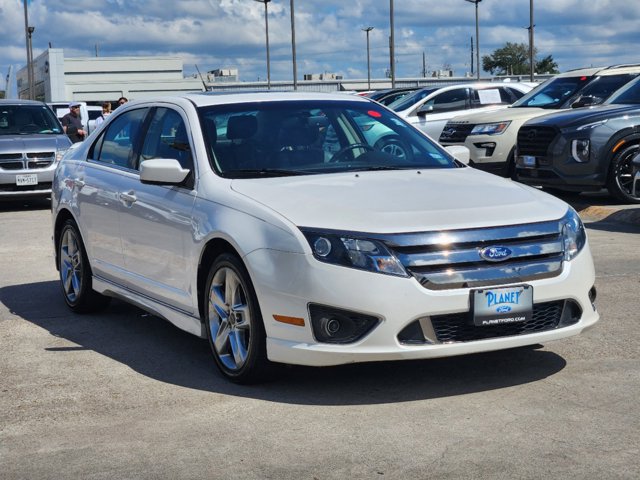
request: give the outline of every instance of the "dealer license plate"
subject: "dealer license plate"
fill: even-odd
[[[37,174],[24,174],[20,175],[16,175],[16,180],[15,178],[16,184],[17,186],[36,185],[38,184],[38,179]]]
[[[530,168],[535,168],[536,166],[536,157],[534,156],[529,156],[525,155],[520,157],[521,159],[521,164],[523,167]]]
[[[472,291],[473,311],[473,321],[476,326],[492,326],[529,321],[532,319],[533,300],[533,288],[529,285],[521,285],[514,287],[493,288],[481,289]]]

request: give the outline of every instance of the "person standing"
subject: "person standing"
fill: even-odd
[[[73,143],[77,143],[83,141],[86,136],[86,134],[81,121],[80,108],[81,104],[77,102],[71,102],[70,107],[70,112],[63,116],[61,122],[65,133]]]
[[[105,121],[107,116],[108,117],[111,113],[111,103],[109,102],[104,102],[102,105],[102,112],[100,116],[95,120],[95,126],[97,127]]]

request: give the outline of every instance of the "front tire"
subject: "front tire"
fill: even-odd
[[[266,334],[256,294],[245,266],[237,256],[225,253],[217,257],[210,269],[206,285],[206,303],[205,320],[208,341],[216,364],[223,375],[233,382],[243,384],[252,383],[264,379],[270,366],[266,356]]]
[[[633,187],[634,177],[637,170],[632,161],[640,154],[640,144],[634,144],[626,147],[614,156],[611,163],[607,186],[610,194],[622,202],[636,204],[640,203],[640,190],[637,188],[634,196]]]
[[[73,220],[69,219],[64,224],[60,232],[57,243],[58,249],[59,272],[64,300],[70,309],[77,313],[85,313],[94,312],[105,308],[110,303],[110,298],[102,295],[92,289],[92,274],[86,251],[77,226]]]

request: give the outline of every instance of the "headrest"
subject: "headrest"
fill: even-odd
[[[290,118],[283,122],[278,135],[280,144],[283,144],[295,146],[308,146],[314,143],[318,137],[319,129],[317,126],[311,126],[306,119],[296,118]]]
[[[255,116],[249,115],[241,115],[228,118],[227,131],[227,138],[231,140],[240,139],[246,139],[254,136],[257,130],[257,121]]]

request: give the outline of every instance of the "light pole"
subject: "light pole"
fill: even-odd
[[[367,51],[367,69],[368,77],[367,75],[368,81],[368,90],[371,90],[371,84],[370,63],[370,51],[369,36],[369,32],[375,28],[370,26],[362,29],[366,33]]]
[[[395,88],[395,57],[394,34],[394,4],[393,0],[390,0],[390,69],[392,85],[392,88]]]
[[[294,90],[297,90],[297,69],[296,60],[295,37],[295,32],[294,9],[294,0],[290,0],[291,29],[292,49],[293,73],[293,84]]]
[[[268,3],[272,0],[254,0],[258,2],[264,3],[265,9],[265,21],[266,43],[266,47],[267,69],[267,77],[268,89],[270,90],[271,86],[270,69],[270,59],[269,40],[268,17]]]
[[[529,46],[530,68],[530,81],[533,82],[534,80],[534,23],[533,0],[530,0],[530,16],[529,37]]]
[[[24,0],[25,30],[26,41],[27,59],[28,97],[30,100],[34,100],[35,96],[34,83],[35,83],[33,67],[32,40],[32,35],[35,29],[36,28],[28,26],[28,8],[27,6],[28,0]]]
[[[476,34],[476,61],[477,79],[480,80],[480,57],[479,52],[480,48],[479,37],[479,33],[478,10],[478,4],[483,0],[464,0],[475,4],[475,12]]]

